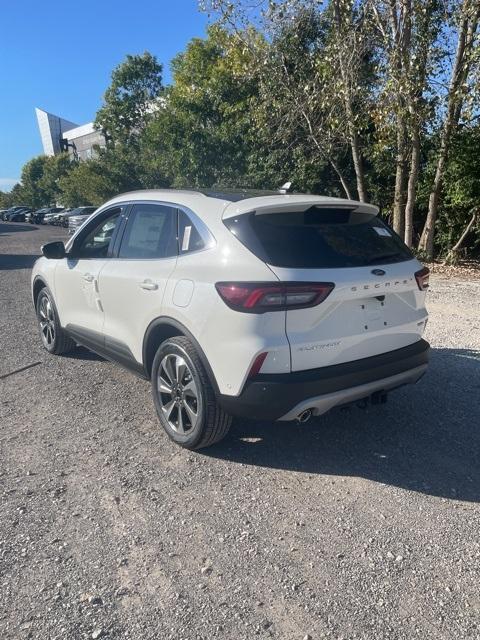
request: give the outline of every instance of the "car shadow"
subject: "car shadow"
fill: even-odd
[[[25,254],[0,254],[0,270],[5,270],[28,269],[32,268],[36,260],[40,257],[39,255]]]
[[[63,355],[64,358],[86,361],[105,361],[105,358],[82,346],[78,345],[75,349]]]
[[[480,352],[464,349],[432,349],[430,368],[418,385],[401,388],[392,393],[387,404],[362,410],[358,408],[336,409],[323,416],[313,418],[307,423],[259,423],[236,420],[227,439],[200,453],[240,464],[329,476],[354,476],[434,496],[474,502],[480,501]]]

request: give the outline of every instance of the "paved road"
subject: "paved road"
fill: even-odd
[[[60,229],[0,223],[0,377],[0,416],[0,638],[71,639],[95,638],[236,640],[257,638],[298,639],[471,639],[480,637],[480,353],[479,282],[434,279],[429,301],[431,317],[426,335],[434,347],[430,372],[417,386],[393,393],[387,405],[367,410],[337,411],[303,425],[236,423],[228,439],[208,451],[190,454],[173,445],[159,428],[147,383],[82,349],[68,357],[51,357],[41,348],[29,294],[30,268],[42,242],[63,236]],[[27,365],[35,365],[17,374],[7,375]]]

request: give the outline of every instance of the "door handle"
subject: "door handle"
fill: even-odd
[[[157,290],[158,288],[158,284],[153,282],[153,281],[147,279],[140,283],[139,282],[139,286],[143,289],[151,291],[152,290]]]
[[[94,278],[94,276],[93,275],[89,273],[86,273],[82,275],[83,279],[88,282],[93,282]]]

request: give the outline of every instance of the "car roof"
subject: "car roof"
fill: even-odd
[[[376,215],[379,207],[353,200],[310,194],[285,194],[280,192],[261,190],[233,189],[224,190],[192,189],[153,189],[151,190],[140,190],[121,194],[102,205],[101,209],[122,202],[148,201],[171,202],[189,208],[203,217],[219,216],[229,217],[261,209],[265,213],[276,210],[299,210],[303,207],[315,205],[324,206],[329,205],[340,208],[349,208],[359,212],[364,212]],[[201,206],[210,200],[208,210]],[[200,205],[201,211],[196,210]]]

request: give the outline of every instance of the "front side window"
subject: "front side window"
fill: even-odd
[[[108,251],[115,229],[120,217],[121,209],[117,208],[109,215],[91,229],[75,249],[75,257],[80,258],[106,258],[108,255]]]
[[[158,204],[135,204],[132,209],[120,248],[118,257],[126,259],[156,259],[177,256],[176,238],[176,223],[177,217],[175,208]]]

